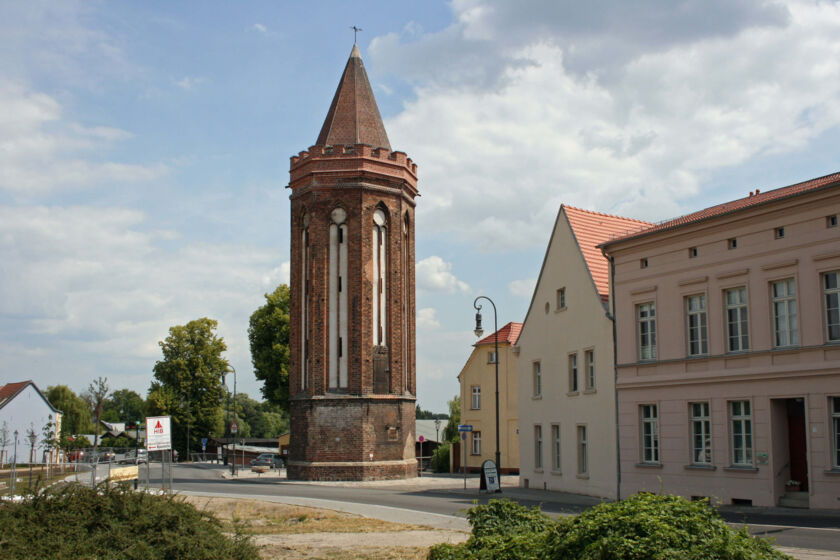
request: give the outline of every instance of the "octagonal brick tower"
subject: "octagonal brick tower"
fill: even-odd
[[[359,480],[416,477],[415,442],[415,291],[414,214],[417,192],[417,166],[402,152],[392,151],[358,48],[354,45],[316,144],[290,159],[291,213],[290,392],[291,436],[288,475],[291,480]]]

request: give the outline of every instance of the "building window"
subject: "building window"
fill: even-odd
[[[565,287],[556,290],[556,309],[559,310],[566,308],[566,291]]]
[[[779,227],[774,229],[774,235],[776,239],[780,239],[785,237],[785,228],[783,227]]]
[[[833,462],[832,466],[836,469],[840,468],[840,397],[832,397],[830,400],[832,404],[831,412],[832,410],[833,450]]]
[[[656,358],[656,334],[655,303],[653,302],[642,304],[637,306],[639,360],[652,360]]]
[[[729,250],[732,250],[737,248],[737,238],[729,238],[727,242],[727,246]]]
[[[542,392],[541,389],[541,362],[535,361],[532,366],[533,370],[533,396],[541,396]]]
[[[577,426],[578,459],[578,474],[583,475],[588,474],[588,451],[587,430],[587,426]]]
[[[687,331],[688,339],[688,356],[698,356],[708,354],[708,337],[707,328],[706,297],[703,293],[698,295],[690,296],[686,298]]]
[[[373,271],[372,294],[372,316],[373,340],[376,345],[386,345],[387,321],[388,313],[387,304],[388,300],[387,287],[388,270],[387,255],[388,242],[387,238],[386,215],[382,208],[377,208],[373,215],[372,240],[373,253],[372,258]]]
[[[495,364],[497,361],[497,356],[495,351],[491,351],[489,352],[488,353],[488,364]]]
[[[694,258],[698,256],[698,248],[696,247],[690,247],[688,250],[689,258]]]
[[[642,462],[647,463],[659,463],[659,446],[658,423],[658,415],[657,404],[640,405],[642,444]]]
[[[648,267],[648,259],[646,258],[641,258],[640,261],[640,268],[644,269]]]
[[[826,217],[826,227],[828,228],[832,228],[837,226],[838,224],[838,217],[835,213],[835,215],[830,215]]]
[[[552,426],[552,471],[561,472],[561,449],[560,426],[556,424]]]
[[[711,440],[710,407],[709,402],[701,402],[697,403],[690,403],[691,425],[691,437],[692,459],[692,464],[711,464]]]
[[[534,461],[535,469],[543,469],[542,456],[542,429],[541,425],[536,425],[534,428]]]
[[[732,288],[725,291],[725,298],[727,321],[727,350],[731,352],[744,351],[749,350],[749,344],[746,287]]]
[[[586,390],[593,390],[595,387],[595,365],[594,350],[587,350],[585,353],[586,384]]]
[[[577,354],[576,353],[568,355],[569,392],[578,392],[579,388],[578,375],[578,371]]]
[[[471,432],[472,436],[471,441],[472,444],[471,449],[471,455],[481,455],[481,433],[482,432],[478,431]]]
[[[795,279],[787,279],[771,283],[774,320],[774,342],[776,347],[794,346],[798,344],[798,322],[796,300]]]
[[[833,342],[840,341],[840,281],[840,272],[834,271],[823,275],[823,283],[825,307],[826,331],[827,340]]]
[[[472,386],[471,389],[472,394],[471,395],[472,399],[471,400],[471,409],[476,410],[481,409],[481,386]]]
[[[730,421],[730,451],[732,464],[738,466],[753,466],[752,426],[751,423],[751,410],[750,401],[729,401]]]

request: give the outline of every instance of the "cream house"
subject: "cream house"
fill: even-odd
[[[511,349],[518,337],[523,324],[511,322],[498,329],[498,356],[495,351],[495,332],[474,344],[474,349],[459,375],[462,424],[471,425],[473,430],[463,442],[466,446],[466,467],[471,470],[478,470],[484,460],[495,460],[496,446],[495,369],[498,359],[499,373],[499,416],[500,436],[499,440],[501,471],[507,473],[519,471],[519,449],[517,403],[517,374],[516,357]]]
[[[527,487],[613,498],[617,496],[617,453],[613,343],[613,325],[608,313],[608,262],[597,246],[611,237],[644,227],[644,222],[582,210],[564,205],[560,208],[521,334],[514,349],[518,354],[520,454],[520,485]]]

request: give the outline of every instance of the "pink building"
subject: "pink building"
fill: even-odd
[[[840,226],[840,177],[839,173],[767,192],[759,192],[608,241],[602,247],[613,263],[613,307],[616,320],[620,486],[622,497],[638,491],[662,491],[690,497],[707,497],[723,503],[840,509]]]

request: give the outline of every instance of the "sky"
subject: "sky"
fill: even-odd
[[[560,204],[654,221],[840,170],[840,5],[838,1],[657,0],[572,2],[556,0],[475,0],[383,2],[117,2],[32,0],[0,3],[0,384],[31,378],[40,388],[63,383],[80,393],[98,376],[145,395],[168,328],[201,317],[216,318],[241,390],[257,398],[261,384],[253,376],[247,337],[248,317],[289,274],[289,157],[314,144],[353,43],[352,25],[362,28],[357,41],[393,148],[407,153],[420,166],[416,226],[418,404],[439,412],[459,390],[457,377],[475,342],[473,299],[482,294],[496,302],[499,325],[524,319]],[[492,329],[492,312],[484,316],[485,329]]]

